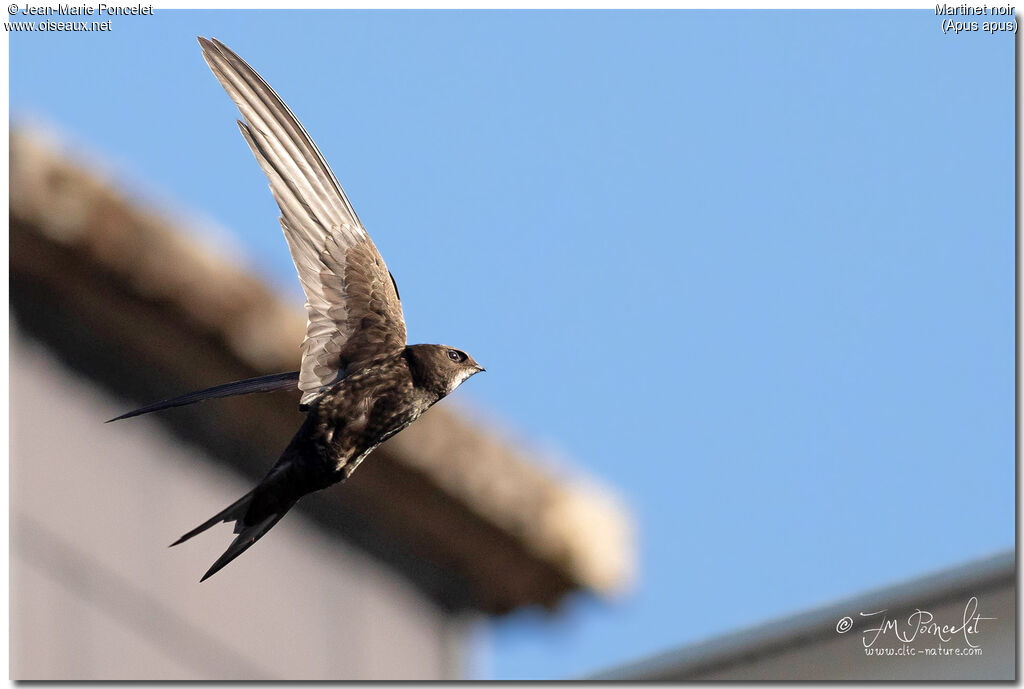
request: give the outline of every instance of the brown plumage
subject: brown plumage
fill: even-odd
[[[266,175],[282,213],[280,221],[307,300],[307,328],[300,370],[221,385],[123,414],[119,419],[212,398],[298,386],[308,416],[278,461],[252,491],[172,544],[177,545],[216,524],[233,521],[237,537],[203,577],[203,581],[243,552],[277,523],[302,496],[345,480],[377,445],[407,427],[425,411],[483,368],[461,350],[442,345],[406,345],[405,323],[395,281],[319,150],[289,109],[259,75],[221,42],[199,38],[205,59],[244,117],[238,126]]]

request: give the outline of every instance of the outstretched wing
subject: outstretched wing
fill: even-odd
[[[188,405],[207,400],[254,393],[288,389],[293,389],[299,379],[299,372],[291,372],[267,375],[233,382],[216,386],[193,392],[174,398],[150,404],[126,413],[105,422],[109,423],[175,407]]]
[[[399,352],[406,344],[405,325],[396,286],[384,262],[319,150],[287,106],[255,71],[220,41],[199,38],[204,58],[245,119],[237,124],[270,182],[270,188],[282,212],[280,221],[307,300],[308,321],[298,386],[303,391],[302,404],[307,404],[342,376],[379,357]]]

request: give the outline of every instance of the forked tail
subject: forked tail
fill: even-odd
[[[250,547],[266,533],[284,516],[295,502],[288,503],[268,513],[255,516],[248,514],[258,487],[207,521],[185,534],[171,545],[172,547],[185,541],[219,523],[235,521],[234,533],[238,534],[227,549],[201,578],[201,582],[206,580]]]

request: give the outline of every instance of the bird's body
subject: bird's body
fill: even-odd
[[[252,491],[171,545],[176,545],[219,523],[233,521],[237,537],[203,577],[207,579],[262,537],[302,496],[345,480],[377,446],[409,425],[429,408],[483,368],[464,352],[442,345],[406,345],[405,325],[396,283],[317,148],[292,113],[259,75],[222,43],[199,38],[205,59],[246,118],[238,123],[244,137],[270,181],[271,189],[282,211],[281,223],[307,299],[308,324],[300,371],[229,383],[127,413],[118,419],[207,399],[297,386],[303,393],[300,408],[307,412],[306,419],[278,461]]]
[[[438,374],[445,369],[436,366],[433,360],[451,350],[439,345],[415,345],[404,348],[400,354],[382,359],[342,379],[310,406],[304,423],[271,473],[287,465],[300,467],[300,472],[323,477],[313,490],[324,488],[348,477],[368,454],[387,439],[404,429],[461,383],[459,379]]]

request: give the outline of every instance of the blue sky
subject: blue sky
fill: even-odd
[[[12,115],[44,121],[107,161],[136,193],[221,224],[249,263],[302,303],[266,182],[232,122],[238,114],[199,56],[195,34],[216,36],[240,53],[279,91],[316,139],[399,281],[411,341],[458,344],[488,368],[457,396],[617,488],[636,517],[641,571],[634,590],[614,605],[576,599],[557,620],[523,612],[489,627],[487,674],[500,678],[573,677],[1014,546],[1013,45],[1009,35],[944,35],[931,9],[913,12],[158,12],[155,17],[114,19],[111,33],[10,34]]]

